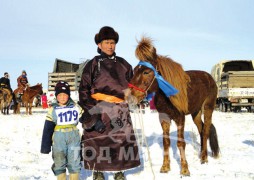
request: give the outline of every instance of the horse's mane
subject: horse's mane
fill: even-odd
[[[29,86],[29,88],[34,89],[38,88],[36,87],[41,87],[42,84],[41,83],[37,83],[37,84],[33,86]]]
[[[158,70],[164,78],[166,80],[170,83],[179,91],[176,95],[172,96],[169,97],[169,98],[173,105],[177,108],[179,112],[182,112],[187,113],[188,111],[188,105],[187,88],[189,81],[190,83],[190,78],[183,69],[181,65],[170,58],[165,56],[157,55],[155,47],[153,46],[151,38],[143,37],[142,38],[137,47],[135,53],[138,59],[149,62],[149,63],[156,64]]]

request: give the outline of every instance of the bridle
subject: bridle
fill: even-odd
[[[131,84],[127,85],[131,88],[135,88],[137,90],[143,92],[147,97],[147,92],[153,83],[155,78],[156,78],[158,85],[159,89],[161,89],[166,96],[167,97],[169,97],[175,95],[179,92],[177,89],[161,76],[157,69],[157,65],[155,69],[152,64],[148,62],[140,61],[138,65],[144,66],[150,69],[154,72],[154,76],[153,79],[148,87],[144,90],[135,86],[136,85]]]
[[[132,88],[143,93],[144,93],[144,97],[146,97],[148,94],[147,93],[150,88],[151,87],[153,83],[156,78],[156,76],[154,75],[152,80],[150,84],[149,85],[145,90],[138,87],[130,83],[128,83],[128,87],[131,88]],[[156,65],[156,69],[157,71],[157,67]]]

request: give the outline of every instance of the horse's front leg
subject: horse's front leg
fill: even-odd
[[[163,149],[164,151],[163,164],[160,170],[161,173],[168,173],[166,172],[170,171],[170,158],[169,154],[170,140],[169,135],[170,125],[170,121],[161,120],[160,118],[162,128],[163,130]]]
[[[16,110],[16,114],[20,114],[20,112],[21,104],[19,103],[17,103]]]
[[[32,115],[32,103],[29,103],[29,114]]]
[[[20,111],[21,105],[22,104],[18,103],[17,108],[17,114],[20,114]]]
[[[24,105],[26,108],[26,115],[28,115],[28,102],[25,102]]]
[[[190,175],[190,172],[188,168],[188,164],[186,159],[185,150],[186,145],[184,137],[184,132],[185,120],[185,116],[183,115],[176,121],[177,129],[177,136],[178,138],[177,142],[177,146],[180,152],[181,166],[181,172],[179,172],[183,175],[188,176]]]
[[[4,115],[6,115],[6,106],[4,106],[3,111]]]

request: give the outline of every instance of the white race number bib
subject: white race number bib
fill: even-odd
[[[73,106],[71,107],[57,107],[55,110],[57,118],[57,125],[63,125],[76,124],[78,123],[78,119],[79,115],[78,108]]]

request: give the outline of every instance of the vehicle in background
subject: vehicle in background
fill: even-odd
[[[219,110],[224,112],[231,111],[235,112],[240,111],[244,109],[250,112],[254,110],[254,60],[224,60],[213,66],[211,74],[216,82],[218,89],[217,103],[216,103],[219,108]]]
[[[61,80],[68,82],[70,86],[71,94],[71,98],[76,102],[78,102],[79,98],[78,91],[82,73],[84,67],[89,60],[85,60],[85,61],[79,64],[74,63],[70,62],[64,60],[56,59],[54,64],[53,71],[54,72],[48,73],[48,92],[46,93],[48,102],[48,106],[49,106],[56,101],[55,97],[55,93],[54,91],[56,83]]]

